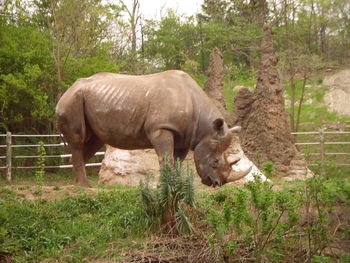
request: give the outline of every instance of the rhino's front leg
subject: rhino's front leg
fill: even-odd
[[[174,159],[177,160],[178,160],[182,162],[186,157],[189,151],[189,149],[175,149],[174,152]]]
[[[174,163],[174,136],[172,132],[168,130],[160,129],[159,129],[152,132],[148,135],[149,139],[155,150],[157,154],[159,161],[160,166],[163,166],[167,162],[173,165]]]

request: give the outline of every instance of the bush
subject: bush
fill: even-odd
[[[290,189],[274,190],[270,182],[263,182],[257,177],[242,188],[230,187],[225,188],[211,195],[207,206],[208,222],[213,229],[212,233],[208,234],[208,239],[212,248],[220,248],[224,258],[237,261],[249,258],[254,262],[285,262],[293,258],[301,262],[333,262],[338,258],[342,263],[347,260],[339,259],[340,255],[331,255],[325,253],[327,248],[335,240],[337,233],[332,230],[330,223],[332,213],[336,204],[349,204],[349,195],[345,197],[348,190],[348,185],[339,186],[331,182],[335,180],[322,176],[315,176],[305,181],[303,187],[297,186]],[[338,231],[346,233],[346,229],[337,229]]]
[[[194,206],[194,201],[193,172],[188,165],[185,169],[180,161],[176,161],[175,167],[168,164],[163,166],[160,172],[159,187],[155,190],[151,190],[149,184],[149,179],[144,182],[140,181],[140,189],[142,202],[144,206],[145,211],[148,216],[149,223],[155,226],[160,225],[165,225],[170,232],[176,231],[183,234],[193,232],[193,227],[184,209],[185,206]]]

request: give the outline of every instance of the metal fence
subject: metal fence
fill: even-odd
[[[5,148],[5,155],[0,155],[0,161],[5,159],[5,166],[0,166],[0,170],[5,170],[5,178],[10,182],[12,178],[12,170],[15,169],[55,169],[70,168],[74,167],[70,164],[56,165],[48,165],[42,166],[32,165],[20,166],[22,165],[13,166],[13,160],[20,159],[37,159],[42,156],[36,154],[35,149],[42,146],[46,148],[54,147],[62,149],[62,147],[66,146],[65,141],[64,143],[60,134],[40,135],[32,135],[12,134],[11,132],[7,132],[7,134],[0,134],[0,140],[1,137],[5,138],[6,144],[0,145],[0,150]],[[56,137],[61,141],[58,143],[44,143],[43,145],[35,143],[27,144],[14,144],[12,139],[19,138],[49,138]],[[33,148],[31,155],[17,155],[13,154],[13,148]],[[44,156],[45,159],[50,158],[66,159],[72,156],[70,154],[49,154]],[[91,167],[101,166],[101,161],[96,163],[87,163],[86,166]],[[105,152],[97,152],[94,156],[99,156],[104,155]],[[62,152],[62,150],[59,151]]]
[[[291,134],[296,135],[297,139],[296,145],[306,154],[316,157],[321,163],[327,162],[327,156],[342,156],[341,162],[335,164],[339,166],[350,166],[350,147],[347,147],[347,151],[341,152],[332,152],[326,151],[326,146],[343,145],[350,145],[350,132],[338,131],[326,131],[322,129],[317,132],[296,132]],[[32,164],[30,165],[21,165],[13,166],[13,160],[20,159],[36,159],[42,156],[36,155],[31,150],[31,155],[22,155],[24,154],[17,155],[13,154],[13,148],[32,148],[36,149],[42,145],[36,143],[26,144],[17,144],[13,143],[13,139],[18,138],[56,138],[61,142],[57,143],[45,143],[41,146],[48,148],[53,147],[62,149],[65,145],[60,134],[40,135],[32,135],[12,134],[9,132],[6,134],[0,134],[0,139],[6,143],[1,145],[0,144],[0,149],[5,150],[5,153],[0,153],[0,170],[5,170],[5,178],[9,181],[11,181],[13,169],[52,169],[71,168],[72,164],[53,165],[37,166]],[[66,159],[72,156],[69,154],[49,154],[44,156],[46,158]],[[326,135],[340,135],[346,141],[326,141]],[[101,162],[95,162],[91,163],[87,163],[86,166],[91,167],[101,166]],[[105,152],[98,152],[94,155],[99,156],[104,155]],[[305,150],[305,147],[309,147],[308,151]],[[311,135],[311,139],[306,137]],[[5,166],[1,166],[2,162]],[[312,165],[315,163],[310,163],[308,164]],[[311,147],[317,147],[312,149]],[[303,136],[306,138],[301,138]]]
[[[316,159],[323,164],[327,163],[331,161],[329,157],[333,157],[333,160],[337,166],[350,166],[350,131],[326,131],[322,129],[316,132],[294,132],[291,134],[296,135],[297,142],[295,143],[298,147],[303,153],[305,155],[309,156],[309,165],[319,165],[314,163]]]

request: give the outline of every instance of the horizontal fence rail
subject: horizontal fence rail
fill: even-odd
[[[0,156],[0,164],[5,160],[5,166],[0,166],[0,169],[6,171],[5,177],[9,181],[11,181],[11,171],[14,169],[59,169],[72,168],[72,164],[52,165],[39,166],[37,165],[23,165],[13,166],[12,161],[18,159],[26,160],[37,159],[43,156],[36,155],[14,155],[12,149],[29,148],[29,149],[41,147],[50,148],[49,147],[62,149],[62,146],[67,146],[61,134],[42,134],[34,135],[12,134],[8,131],[7,134],[0,134],[0,140],[4,140],[5,137],[6,144],[0,145],[0,151],[6,150],[6,154]],[[350,145],[350,141],[325,141],[325,135],[350,135],[350,131],[326,131],[322,129],[320,131],[310,132],[292,132],[293,135],[319,136],[317,141],[300,142],[296,142],[295,145],[300,146],[316,146],[319,148],[319,152],[314,152],[307,154],[313,156],[318,156],[323,164],[326,156],[350,156],[350,152],[325,152],[325,145]],[[62,141],[58,143],[49,143],[39,144],[35,143],[31,144],[14,144],[12,140],[17,138],[57,138]],[[71,154],[49,154],[44,156],[45,160],[47,158],[55,159],[53,158],[63,159],[71,157]],[[93,163],[87,163],[85,167],[96,167],[101,166],[102,162],[97,162]],[[336,166],[350,166],[350,162],[347,159],[347,163],[337,163]],[[103,156],[106,152],[97,152],[94,156]],[[310,166],[319,165],[314,163],[309,163]],[[303,155],[308,155],[304,153]]]
[[[313,135],[318,137],[317,141],[300,142],[296,142],[295,145],[300,146],[315,146],[319,147],[319,152],[312,152],[307,154],[303,153],[304,156],[308,155],[311,156],[318,156],[321,164],[325,164],[326,156],[342,156],[346,157],[350,155],[350,151],[348,152],[326,152],[325,148],[326,146],[343,145],[350,145],[350,139],[350,138],[346,139],[349,141],[326,141],[325,136],[328,135],[339,135],[343,136],[350,135],[350,131],[326,131],[322,129],[317,132],[292,132],[293,135],[304,135],[309,136]],[[350,166],[350,162],[347,157],[346,163],[336,163],[337,166]],[[320,165],[315,163],[310,163],[309,166],[315,166]]]
[[[43,134],[34,135],[12,134],[9,132],[6,134],[0,134],[0,139],[5,137],[7,143],[0,145],[0,149],[6,149],[6,155],[0,155],[0,161],[6,159],[6,166],[0,166],[0,170],[5,170],[6,174],[5,176],[8,181],[11,181],[12,177],[11,173],[13,169],[60,169],[71,168],[74,166],[71,164],[55,165],[46,165],[42,166],[36,165],[21,165],[13,166],[12,161],[16,159],[28,160],[33,159],[37,159],[42,157],[46,159],[48,158],[55,159],[53,158],[64,159],[69,158],[73,155],[69,154],[50,154],[42,156],[38,155],[14,155],[12,149],[31,149],[40,147],[49,148],[57,148],[62,149],[62,146],[68,146],[63,140],[62,135],[58,134],[51,134],[41,135]],[[35,143],[29,144],[14,144],[12,139],[18,138],[22,139],[35,138],[58,138],[63,142],[55,143],[49,143],[39,144]],[[96,162],[94,163],[88,163],[84,165],[87,167],[98,167],[103,164],[100,162]],[[96,152],[94,156],[103,156],[106,152]]]

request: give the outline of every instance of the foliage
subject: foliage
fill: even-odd
[[[148,180],[140,182],[140,189],[141,197],[146,213],[149,217],[150,222],[149,223],[154,225],[165,224],[169,231],[171,232],[175,230],[182,234],[187,233],[192,233],[194,230],[184,208],[187,206],[194,206],[193,172],[188,165],[185,169],[180,161],[176,161],[175,167],[167,164],[162,167],[160,172],[159,185],[157,190],[152,191]]]
[[[39,123],[47,119],[53,115],[53,106],[49,104],[50,99],[47,92],[54,84],[52,76],[54,73],[52,57],[49,50],[51,44],[48,31],[41,31],[30,25],[18,27],[18,26],[0,23],[0,62],[1,66],[0,75],[0,95],[1,107],[0,114],[2,126],[2,131],[11,129],[13,131],[25,124],[30,124],[33,116]]]
[[[0,193],[0,254],[12,254],[16,262],[37,262],[48,258],[62,262],[82,262],[86,256],[90,256],[92,251],[94,257],[106,256],[106,249],[117,239],[124,239],[127,244],[129,237],[135,238],[142,235],[144,227],[144,215],[139,203],[138,195],[135,190],[124,190],[120,189],[116,191],[102,192],[94,196],[83,194],[75,196],[68,196],[62,199],[51,202],[41,199],[36,201],[20,200],[11,193],[6,194]]]
[[[273,172],[275,169],[275,164],[272,162],[264,162],[263,165],[263,170],[267,178],[271,178],[273,174]]]
[[[262,182],[257,176],[254,181],[250,182],[243,188],[239,189],[235,189],[234,195],[226,195],[220,204],[223,210],[210,209],[209,221],[214,227],[214,235],[210,236],[211,243],[222,247],[227,256],[242,255],[242,253],[250,253],[260,262],[266,260],[273,260],[273,256],[284,254],[282,243],[286,242],[286,234],[294,231],[298,217],[297,210],[300,201],[293,197],[286,191],[274,191],[268,182]],[[271,256],[271,250],[275,251]],[[281,217],[286,217],[283,221]]]
[[[90,27],[94,25],[85,22],[88,16],[86,12],[91,15],[91,23],[97,22],[103,16],[107,17],[100,7],[96,8],[93,0],[87,5],[87,1],[62,1],[63,5],[52,6],[60,1],[53,1],[51,6],[49,1],[27,1],[30,6],[31,13],[21,5],[11,5],[8,0],[5,10],[0,22],[0,117],[1,121],[0,132],[2,133],[8,130],[15,132],[19,131],[23,132],[23,127],[33,132],[44,131],[49,132],[54,129],[53,115],[58,96],[79,77],[86,77],[92,74],[103,71],[117,71],[116,63],[109,58],[108,52],[109,44],[100,42],[105,29],[96,30],[92,33],[87,34],[83,27]],[[81,15],[86,15],[85,19],[78,20],[81,28],[69,30],[66,19],[80,19],[77,15],[72,15],[73,10]],[[81,8],[70,5],[74,2],[85,6]],[[22,14],[17,17],[16,12]],[[72,26],[76,24],[72,22]]]
[[[330,225],[331,215],[335,205],[341,204],[346,205],[349,201],[349,196],[345,197],[348,191],[348,186],[340,186],[336,177],[327,177],[320,175],[310,178],[305,182],[283,190],[274,190],[269,182],[263,182],[256,177],[254,181],[248,183],[242,188],[227,187],[213,194],[208,198],[213,202],[205,205],[209,215],[208,220],[213,229],[213,233],[208,235],[209,242],[213,249],[220,247],[226,260],[240,261],[246,258],[254,258],[254,262],[284,262],[296,256],[298,261],[319,262],[319,260],[328,260],[333,263],[337,256],[333,257],[326,253],[326,249],[336,238],[336,232],[332,232]],[[306,249],[305,242],[308,244]]]
[[[180,69],[185,66],[188,59],[193,59],[197,54],[196,48],[198,45],[198,34],[192,18],[182,18],[176,15],[173,10],[168,10],[167,16],[163,17],[160,22],[156,23],[156,26],[150,22],[145,28],[144,33],[147,39],[144,44],[144,51],[143,55],[154,63],[158,63],[161,69]],[[182,19],[186,20],[183,23]]]

